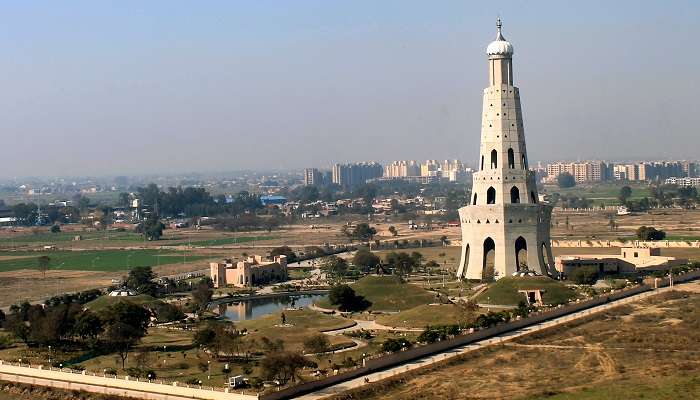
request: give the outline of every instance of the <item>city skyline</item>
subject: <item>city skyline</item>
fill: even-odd
[[[497,14],[508,9],[502,17],[522,55],[515,64],[528,108],[525,124],[533,162],[569,159],[695,159],[700,139],[691,131],[700,117],[694,97],[699,59],[681,39],[697,37],[700,8],[689,1],[666,4],[626,2],[574,5],[551,2],[532,5],[504,2],[497,7],[446,2],[439,8],[420,2],[355,3],[339,7],[308,1],[288,6],[217,3],[208,9],[182,3],[120,3],[119,7],[89,3],[69,11],[55,5],[13,4],[6,7],[0,38],[6,56],[0,64],[4,95],[0,104],[0,139],[11,149],[0,162],[0,177],[118,175],[247,170],[283,170],[330,166],[336,162],[429,158],[461,160],[473,166],[478,155],[480,90],[486,80],[479,58]]]

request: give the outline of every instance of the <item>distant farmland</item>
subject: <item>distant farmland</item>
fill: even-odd
[[[138,250],[107,250],[73,251],[27,252],[0,252],[0,272],[28,269],[38,269],[38,257],[45,256],[50,257],[49,269],[54,270],[110,271],[117,271],[126,270],[130,267],[145,266],[154,266],[194,261],[216,257],[211,255],[192,255],[176,251],[148,249]]]
[[[167,243],[163,246],[170,246],[187,245],[204,247],[209,246],[217,246],[233,244],[239,244],[249,242],[270,240],[276,238],[267,236],[260,236],[256,237],[227,237],[193,241],[189,242],[171,243]]]

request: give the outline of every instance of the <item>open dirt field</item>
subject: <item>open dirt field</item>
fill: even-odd
[[[13,304],[19,303],[25,300],[32,302],[37,301],[62,293],[79,291],[110,286],[111,280],[121,278],[126,274],[126,270],[109,272],[93,271],[58,270],[48,270],[44,279],[40,271],[33,270],[15,270],[17,271],[0,272],[0,308],[6,308]],[[207,265],[205,260],[195,262],[172,264],[154,267],[154,271],[160,276],[164,276],[188,272],[205,268]]]
[[[336,397],[338,399],[439,399],[554,398],[569,399],[634,398],[659,399],[691,399],[700,397],[700,353],[696,345],[700,339],[700,284],[696,283],[682,292],[671,292],[629,305],[621,306],[603,313],[495,347],[476,352],[457,360],[431,368],[404,375],[402,379],[378,383],[372,388]]]
[[[552,218],[552,239],[579,238],[614,238],[625,237],[632,238],[636,229],[642,225],[653,226],[667,233],[668,239],[675,240],[700,240],[700,210],[662,209],[655,209],[647,213],[636,213],[619,217],[614,211],[603,211],[571,212],[555,211]],[[609,223],[612,218],[617,225],[616,230],[611,230]],[[568,229],[566,223],[567,217],[569,221]]]

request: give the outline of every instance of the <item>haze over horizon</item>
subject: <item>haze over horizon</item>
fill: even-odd
[[[531,161],[563,159],[698,159],[700,115],[697,98],[700,57],[693,43],[700,34],[700,4],[689,1],[653,2],[590,2],[580,3],[503,1],[488,5],[454,1],[436,3],[412,1],[350,2],[303,1],[280,3],[270,1],[197,3],[168,1],[102,3],[81,1],[70,4],[27,2],[5,4],[0,19],[0,138],[4,151],[0,163],[0,177],[54,175],[116,175],[158,172],[217,171],[327,167],[333,162],[406,159],[460,159],[472,164],[478,156],[482,91],[488,84],[485,48],[495,37],[495,16],[502,17],[504,36],[514,44],[514,82],[520,87],[529,155]]]

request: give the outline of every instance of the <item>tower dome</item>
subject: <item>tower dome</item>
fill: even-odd
[[[487,48],[487,55],[492,56],[512,56],[514,51],[511,43],[506,40],[503,36],[501,31],[502,25],[500,18],[497,21],[497,35],[496,40],[490,43]]]

